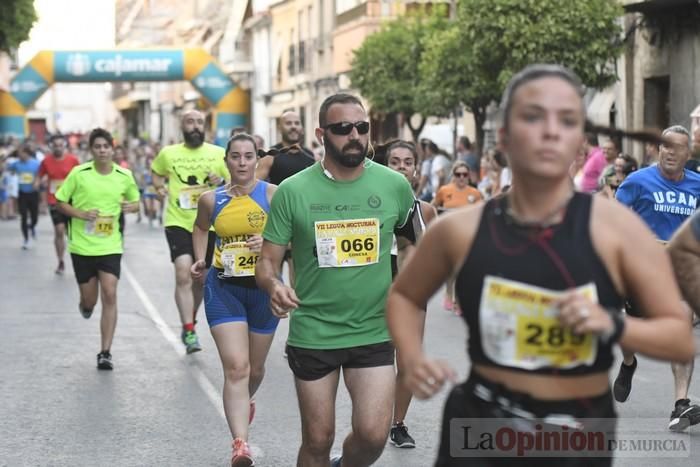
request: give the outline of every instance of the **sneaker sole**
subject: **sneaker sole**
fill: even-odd
[[[415,443],[405,442],[400,444],[392,440],[389,442],[394,446],[398,448],[402,448],[406,449],[415,448]]]
[[[231,465],[231,467],[251,467],[255,465],[255,464],[252,458],[246,457],[241,457],[236,459],[232,460]]]
[[[97,367],[100,370],[113,370],[113,365],[111,364],[98,364]]]
[[[198,352],[202,350],[202,347],[200,346],[196,346],[192,345],[194,346],[187,346],[186,348],[186,352],[188,355],[191,354]]]
[[[682,418],[674,418],[669,424],[668,428],[670,431],[679,432],[686,430],[691,424],[689,419],[685,418]]]

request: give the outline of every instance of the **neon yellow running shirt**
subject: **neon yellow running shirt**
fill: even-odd
[[[139,192],[131,171],[113,163],[111,173],[104,175],[98,172],[92,160],[73,168],[55,195],[58,202],[71,204],[74,208],[86,211],[96,209],[100,212],[97,220],[91,222],[77,218],[71,218],[68,231],[69,235],[69,252],[86,256],[100,256],[112,254],[121,254],[123,250],[122,234],[118,219],[122,212],[121,205],[122,201],[133,202],[139,201]]]
[[[228,181],[230,177],[224,158],[225,152],[223,148],[207,143],[195,149],[190,148],[183,143],[164,147],[152,163],[151,169],[157,175],[168,178],[168,204],[166,212],[165,226],[176,226],[192,232],[197,210],[198,199],[201,194],[214,188],[207,180],[209,173],[213,173],[222,177]]]

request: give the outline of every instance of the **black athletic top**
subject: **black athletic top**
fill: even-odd
[[[468,353],[473,363],[541,374],[576,375],[593,373],[608,370],[613,362],[611,346],[594,336],[579,337],[561,328],[551,314],[548,321],[540,321],[532,316],[542,316],[542,296],[529,286],[558,291],[593,283],[601,306],[609,309],[620,310],[623,304],[605,267],[592,245],[590,230],[592,196],[576,192],[569,203],[562,223],[548,228],[535,230],[518,225],[507,213],[507,198],[492,199],[485,205],[473,246],[456,278],[456,294],[469,330]],[[547,364],[546,358],[558,359],[557,363]],[[481,312],[490,318],[482,322]],[[578,346],[589,345],[587,352]]]
[[[269,171],[268,179],[270,183],[278,185],[284,180],[289,177],[314,164],[315,160],[312,152],[306,148],[302,148],[301,152],[292,150],[283,153],[279,153],[275,155]],[[280,144],[271,147],[275,149],[279,149],[283,146]]]

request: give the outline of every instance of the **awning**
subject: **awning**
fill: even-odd
[[[610,112],[615,99],[615,94],[613,88],[607,88],[596,93],[593,98],[587,109],[587,116],[590,121],[596,124],[606,126],[610,126]]]

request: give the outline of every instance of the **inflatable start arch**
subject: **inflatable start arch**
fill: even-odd
[[[0,90],[0,135],[12,135],[23,139],[28,133],[25,113],[47,89],[56,82],[165,81],[188,80],[215,108],[214,122],[215,138],[218,143],[225,142],[231,129],[237,126],[245,126],[249,107],[249,98],[247,93],[239,88],[218,66],[210,55],[201,48],[188,49],[77,51],[41,51],[11,80],[9,93]]]

